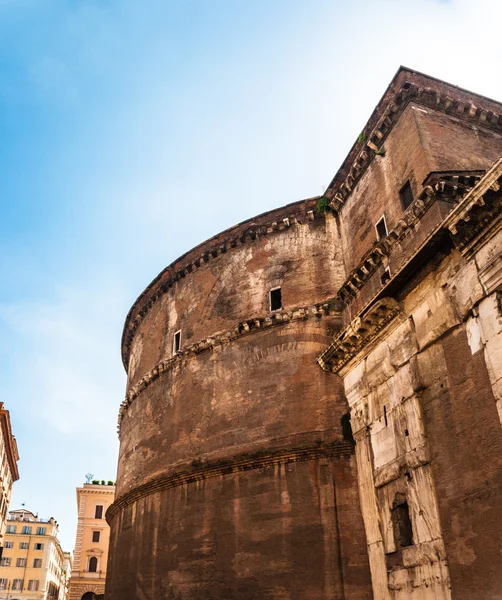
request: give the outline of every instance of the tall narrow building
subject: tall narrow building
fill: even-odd
[[[102,600],[104,596],[109,544],[109,527],[105,519],[105,513],[114,500],[115,487],[111,484],[86,483],[81,487],[77,488],[77,499],[78,519],[74,554],[68,596],[68,600]]]
[[[502,596],[502,503],[502,104],[408,69],[399,69],[323,196],[296,202],[245,221],[207,240],[172,263],[142,293],[127,315],[122,341],[123,362],[128,375],[126,397],[119,411],[120,447],[116,499],[107,512],[111,536],[106,600],[452,600],[493,600]]]
[[[19,457],[16,440],[12,432],[9,411],[4,408],[4,403],[0,401],[0,508],[0,558],[1,558],[4,546],[4,536],[7,523],[7,517],[12,493],[13,483],[19,479],[19,474],[17,464]]]

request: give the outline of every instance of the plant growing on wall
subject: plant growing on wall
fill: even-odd
[[[322,196],[318,199],[317,204],[317,212],[322,213],[324,213],[329,210],[330,206],[330,201],[326,196]]]

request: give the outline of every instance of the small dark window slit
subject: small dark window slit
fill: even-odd
[[[410,181],[407,181],[400,191],[399,194],[402,205],[405,211],[414,201],[413,192],[411,186]]]
[[[282,308],[282,299],[281,288],[277,288],[270,291],[270,311],[274,311],[278,310]]]
[[[174,334],[173,343],[173,354],[175,354],[180,351],[181,347],[181,329]]]
[[[377,222],[376,227],[377,235],[379,240],[387,236],[388,232],[387,233],[387,228],[385,220],[386,219],[382,216],[380,220]]]
[[[393,509],[392,513],[395,529],[395,533],[397,538],[397,542],[400,547],[407,547],[413,545],[413,533],[408,504],[409,503],[405,502],[398,505]]]
[[[351,424],[351,417],[349,412],[341,417],[341,421],[342,433],[344,441],[355,443],[355,438],[354,440]]]
[[[385,426],[389,425],[388,424],[387,411],[385,404],[384,407],[384,416]]]

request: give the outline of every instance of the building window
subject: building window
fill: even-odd
[[[350,413],[347,413],[341,417],[341,421],[342,433],[344,441],[355,443],[352,430],[351,423],[351,417]]]
[[[410,517],[408,504],[406,500],[400,499],[397,498],[391,511],[391,515],[396,546],[399,548],[407,547],[413,545],[413,531]]]
[[[390,268],[388,266],[384,271],[381,277],[381,281],[382,285],[385,285],[391,278]]]
[[[175,354],[180,351],[181,347],[181,329],[174,334],[173,343],[173,354]]]
[[[0,560],[0,566],[5,567],[10,567],[11,563],[11,558],[9,557],[2,557]]]
[[[23,584],[23,580],[21,579],[14,579],[13,581],[12,590],[14,590],[18,591],[22,590]]]
[[[278,310],[282,308],[282,296],[281,289],[282,288],[278,287],[273,289],[270,292],[270,311],[274,311]]]
[[[12,525],[8,525],[7,528],[6,532],[9,533],[16,533],[16,526]]]
[[[99,542],[100,540],[100,531],[93,531],[92,534],[92,542]]]
[[[89,566],[88,571],[91,572],[97,572],[98,560],[97,558],[93,556],[89,560]]]
[[[377,236],[378,240],[380,240],[387,236],[388,232],[385,217],[383,214],[382,216],[376,224],[376,228]]]
[[[19,546],[21,550],[22,549],[29,549],[29,543],[27,542],[20,542]]]
[[[35,558],[33,561],[33,568],[41,568],[42,566],[42,559],[38,558]]]
[[[95,508],[95,518],[98,519],[102,519],[103,517],[103,505],[96,505]]]
[[[6,549],[10,549],[13,548],[14,545],[12,541],[6,541],[4,545],[5,550]]]
[[[23,526],[22,530],[22,534],[29,535],[32,533],[32,527],[30,526]]]
[[[44,527],[38,527],[37,530],[37,535],[45,535],[46,531],[46,528]]]
[[[35,550],[43,550],[43,543],[36,543],[35,546]]]
[[[39,588],[39,580],[29,580],[28,586],[28,590],[31,591],[37,591]]]
[[[414,201],[413,192],[411,186],[409,179],[401,189],[399,193],[400,198],[402,205],[405,211]]]
[[[0,590],[4,590],[7,589],[8,581],[8,579],[2,578],[0,578]]]
[[[26,565],[26,558],[17,558],[16,563],[16,567],[25,567]]]

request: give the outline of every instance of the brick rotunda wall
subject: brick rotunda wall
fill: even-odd
[[[120,449],[116,501],[107,514],[111,530],[106,600],[166,599],[193,600],[214,599],[359,600],[372,598],[364,529],[360,510],[353,442],[340,420],[349,411],[339,378],[320,371],[314,359],[327,347],[341,323],[337,305],[329,296],[345,279],[338,245],[335,217],[317,214],[315,198],[284,207],[241,224],[198,246],[165,270],[139,298],[127,318],[123,340],[123,357],[128,373],[127,394],[119,415]],[[269,291],[281,287],[282,309],[271,312]],[[181,330],[181,351],[173,357],[173,336]]]

